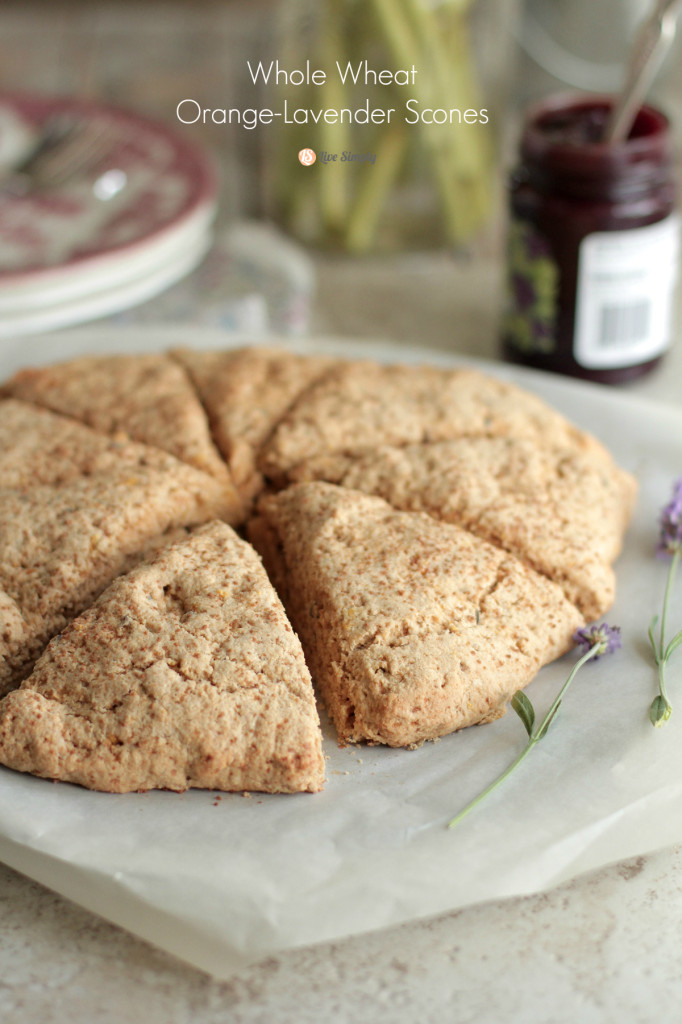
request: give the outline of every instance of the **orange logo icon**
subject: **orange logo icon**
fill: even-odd
[[[309,166],[315,163],[316,159],[316,154],[314,150],[307,148],[299,151],[298,158],[301,164],[305,166]]]

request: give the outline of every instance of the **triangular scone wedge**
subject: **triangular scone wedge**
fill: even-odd
[[[381,499],[324,483],[304,483],[259,501],[259,516],[249,523],[250,538],[261,553],[304,648],[311,672],[343,742],[364,740],[398,746],[412,745],[501,715],[514,692],[528,683],[543,664],[566,652],[583,618],[557,585],[523,565],[517,559],[453,525],[441,523],[424,514],[397,512]]]
[[[310,678],[299,643],[256,553],[225,524],[215,523],[200,529],[184,542],[164,548],[155,558],[114,581],[95,603],[51,642],[29,678],[0,702],[0,762],[13,769],[116,793],[163,787],[180,791],[190,787],[275,792],[315,791],[322,788],[324,769],[319,722]]]
[[[238,526],[244,518],[244,505],[229,478],[207,474],[177,460],[158,448],[132,442],[125,433],[107,435],[67,417],[19,400],[7,398],[0,400],[0,485],[3,489],[29,487],[39,484],[61,485],[82,476],[105,475],[110,467],[115,474],[125,462],[135,466],[140,462],[158,467],[165,467],[170,474],[176,466],[182,474],[185,466],[192,471],[190,475],[195,482],[202,480],[205,488],[205,504],[210,510],[210,518],[219,518]]]
[[[224,512],[224,491],[218,480],[176,459],[157,448],[100,437],[80,424],[69,422],[61,435],[62,417],[10,401],[3,403],[3,426],[34,423],[35,435],[19,433],[0,450],[0,481],[7,479],[8,486],[0,485],[0,633],[0,695],[19,682],[50,638],[91,602],[111,580],[152,547],[158,546],[168,532],[214,519]],[[38,440],[47,431],[55,445],[42,452]],[[27,457],[23,472],[16,457],[17,449]],[[84,444],[78,447],[77,434]]]
[[[611,565],[619,553],[636,495],[636,480],[603,456],[516,439],[479,437],[399,448],[384,446],[359,457],[325,456],[301,464],[294,473],[299,480],[323,480],[382,497],[396,509],[426,512],[442,521],[457,524],[516,555],[522,561],[559,584],[570,601],[578,606],[588,621],[596,619],[612,605],[616,583]]]
[[[230,484],[229,473],[211,439],[207,418],[188,375],[180,365],[165,354],[134,354],[130,355],[85,356],[55,365],[21,370],[3,385],[2,393],[71,417],[103,433],[112,434],[123,432],[134,440],[158,447],[193,466]]]
[[[305,460],[323,454],[352,454],[387,444],[396,446],[475,436],[512,437],[539,440],[569,448],[605,452],[595,439],[579,430],[539,398],[513,385],[470,369],[449,370],[426,366],[388,365],[364,361],[344,363],[306,390],[275,429],[262,454],[259,467],[266,477],[281,486],[291,469]]]
[[[216,444],[227,462],[240,493],[250,500],[262,487],[262,478],[256,467],[258,454],[275,426],[299,395],[339,361],[323,356],[301,356],[280,348],[255,347],[224,351],[177,349],[171,354],[187,369],[207,412]]]

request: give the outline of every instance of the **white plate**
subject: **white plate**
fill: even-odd
[[[682,417],[676,410],[643,402],[616,391],[493,364],[486,369],[529,387],[604,440],[620,462],[640,477],[641,496],[618,570],[618,600],[608,620],[623,627],[623,649],[614,656],[586,666],[564,702],[559,719],[516,776],[455,831],[447,832],[444,822],[512,760],[526,736],[513,713],[483,728],[469,729],[413,751],[336,746],[332,730],[325,728],[328,780],[323,794],[287,796],[215,795],[199,791],[111,796],[0,770],[0,856],[13,867],[207,971],[225,977],[242,965],[281,949],[337,938],[491,899],[542,890],[579,873],[682,840],[682,701],[665,730],[652,729],[646,711],[655,691],[655,674],[645,638],[649,619],[660,607],[667,567],[654,557],[658,514],[682,468]],[[188,342],[187,330],[89,330],[7,344],[0,350],[1,372],[86,352],[158,349]],[[454,365],[447,355],[361,343],[339,342],[308,347],[347,355]],[[543,670],[527,692],[540,711],[547,708],[575,658],[569,655]],[[196,332],[191,339],[194,345],[229,345],[232,340],[216,331]],[[682,601],[677,593],[670,614],[671,629],[682,625]],[[674,702],[679,687],[670,676]]]
[[[78,297],[72,301],[20,312],[0,319],[0,339],[49,331],[98,319],[133,307],[149,300],[183,278],[198,266],[210,247],[212,239],[209,235],[198,239],[166,263],[136,279],[116,287]]]
[[[57,305],[61,306],[87,298],[97,293],[126,287],[142,276],[158,271],[165,265],[181,259],[187,250],[195,248],[200,238],[203,243],[210,242],[215,211],[211,208],[197,211],[169,232],[152,240],[148,244],[119,257],[104,270],[99,264],[92,264],[62,278],[45,278],[39,281],[28,278],[23,285],[0,290],[0,318],[6,318]]]
[[[114,286],[73,296],[66,301],[58,301],[51,304],[40,302],[28,302],[12,311],[4,312],[0,301],[0,339],[39,333],[94,320],[135,306],[152,298],[183,278],[197,267],[212,245],[212,235],[205,230],[194,237],[190,233],[180,247],[174,248],[162,262],[119,282]]]

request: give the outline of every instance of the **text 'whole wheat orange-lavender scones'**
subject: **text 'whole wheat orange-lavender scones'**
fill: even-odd
[[[322,788],[324,770],[319,723],[310,678],[300,647],[256,553],[225,524],[215,523],[202,527],[184,541],[163,548],[155,557],[115,580],[93,605],[50,643],[28,679],[0,702],[0,762],[14,769],[113,793],[163,788],[182,791],[190,787],[275,792],[315,791]]]
[[[517,558],[453,525],[441,523],[424,514],[397,512],[381,499],[323,483],[304,483],[260,500],[258,516],[249,524],[249,535],[262,556],[303,645],[311,672],[342,741],[364,740],[398,746],[412,745],[501,715],[514,692],[529,683],[541,666],[565,652],[572,644],[573,633],[585,620],[556,584],[523,565]]]

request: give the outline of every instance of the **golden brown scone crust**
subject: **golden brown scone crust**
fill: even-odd
[[[126,433],[131,439],[160,448],[198,469],[229,482],[229,474],[212,441],[205,412],[184,369],[166,354],[86,356],[51,366],[21,370],[3,386],[2,393],[71,417],[105,434]]]
[[[114,471],[125,462],[137,463],[142,457],[170,469],[179,464],[175,458],[170,458],[163,449],[131,442],[129,435],[122,431],[110,435],[86,426],[75,420],[19,400],[7,398],[0,400],[0,485],[4,488],[21,488],[41,484],[59,486],[81,476],[104,475],[111,467]],[[211,509],[211,518],[218,517],[233,525],[239,525],[244,519],[244,506],[229,476],[195,471],[194,480],[204,480],[207,506]]]
[[[249,500],[262,488],[262,478],[256,467],[258,454],[275,426],[300,394],[339,361],[323,356],[298,356],[284,349],[254,347],[225,351],[177,349],[172,354],[187,370],[206,409],[216,444],[227,462],[240,493]]]
[[[615,583],[611,562],[618,556],[636,495],[636,480],[599,452],[561,448],[517,438],[475,437],[399,448],[386,445],[360,456],[322,456],[300,464],[293,473],[298,480],[324,480],[381,497],[396,509],[426,512],[442,521],[454,523],[516,555],[521,561],[559,583],[569,600],[576,604],[589,622],[601,616],[613,603]]]
[[[582,432],[537,397],[510,384],[469,369],[449,370],[426,366],[386,365],[365,361],[344,363],[312,385],[283,417],[261,455],[260,467],[265,476],[281,485],[293,467],[310,458],[327,454],[355,454],[383,445],[399,446],[465,437],[510,437],[540,441],[578,450],[604,450],[594,438]]]
[[[526,685],[543,665],[567,651],[583,618],[556,585],[503,551],[450,524],[439,523],[425,514],[397,512],[381,499],[324,483],[304,483],[259,501],[259,516],[249,524],[249,536],[261,554],[301,640],[311,671],[342,740],[364,740],[405,747],[501,715],[515,690]]]
[[[225,524],[214,523],[198,530],[187,540],[163,549],[155,557],[116,580],[84,614],[52,641],[27,680],[0,703],[0,762],[18,770],[118,793],[155,788],[182,790],[190,787],[281,792],[321,789],[324,771],[320,731],[310,678],[300,647],[256,553]]]
[[[2,444],[0,448],[0,604],[3,626],[0,636],[0,694],[18,683],[49,639],[95,598],[108,583],[152,547],[160,545],[168,532],[207,521],[225,513],[224,490],[221,481],[177,460],[160,449],[98,435],[83,425],[9,399],[0,403]]]

